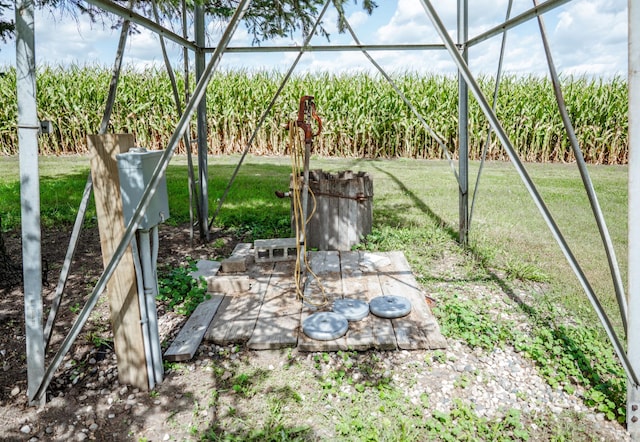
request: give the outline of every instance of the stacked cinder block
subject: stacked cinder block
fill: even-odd
[[[254,243],[254,254],[255,262],[261,263],[266,262],[290,261],[295,260],[297,255],[296,242],[296,238],[277,238],[279,239],[257,240]]]

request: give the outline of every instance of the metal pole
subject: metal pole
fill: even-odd
[[[572,148],[581,177],[584,185],[606,254],[622,322],[625,333],[627,333],[627,300],[625,296],[622,280],[613,244],[593,185],[572,123],[567,110],[558,75],[556,71],[551,52],[546,35],[546,29],[543,18],[539,16],[538,21],[546,57],[559,111]],[[533,0],[534,6],[538,0]]]
[[[487,152],[491,142],[491,137],[492,129],[489,125],[487,132],[486,140],[482,150],[481,159],[475,183],[469,215],[468,225],[471,226],[474,212],[475,202],[478,196],[480,181],[486,157]],[[507,31],[505,31],[502,37],[501,46],[497,70],[495,79],[494,96],[493,94],[492,110],[495,111],[497,105],[499,89],[502,75],[502,68],[507,38]],[[509,0],[505,20],[508,20],[510,16],[513,3],[513,0]]]
[[[461,73],[483,112],[488,119],[515,167],[523,182],[557,242],[567,261],[581,284],[602,324],[628,377],[634,384],[638,384],[638,379],[635,371],[631,365],[614,329],[582,270],[534,184],[520,160],[514,148],[483,93],[469,69],[457,50],[456,46],[429,0],[421,0],[425,10]]]
[[[44,346],[43,323],[40,205],[40,195],[38,165],[38,139],[39,123],[36,104],[36,79],[34,25],[34,3],[30,0],[18,0],[15,4],[16,32],[16,57],[19,155],[22,237],[23,283],[24,287],[28,397],[31,404],[43,404],[44,398],[35,398],[35,392],[44,375]]]
[[[398,87],[393,80],[365,49],[361,49],[363,54],[388,82],[403,101],[416,117],[426,130],[433,138],[440,147],[448,162],[457,182],[459,183],[458,173],[452,159],[450,152],[444,142],[432,128],[427,123],[423,117],[405,95]],[[346,17],[343,17],[345,25],[351,36],[358,46],[361,46],[359,39],[350,25]]]
[[[52,304],[44,330],[45,350],[48,348],[53,328],[63,296],[63,292],[67,282],[71,263],[75,254],[77,244],[92,190],[92,180],[91,173],[89,173],[86,182],[81,201],[73,227],[69,245],[61,271]],[[106,133],[115,101],[118,81],[121,69],[124,51],[130,26],[130,21],[124,21],[122,27],[112,73],[107,100],[101,123],[99,130],[100,135]],[[131,0],[128,7],[132,6]]]
[[[153,390],[155,386],[155,379],[153,357],[151,350],[150,337],[149,333],[147,307],[144,289],[143,273],[137,238],[134,236],[131,242],[131,246],[138,290],[138,303],[140,311],[140,321],[143,337],[145,358],[149,391]]]
[[[196,110],[197,105],[202,98],[224,51],[235,31],[241,18],[247,10],[250,0],[241,0],[222,37],[216,52],[212,56],[202,78],[196,86],[194,93],[178,123],[177,127],[170,140],[136,208],[119,244],[116,248],[111,259],[96,284],[85,305],[79,313],[78,318],[61,344],[60,348],[47,368],[36,393],[36,398],[42,399],[55,372],[86,322],[99,297],[113,273],[134,236],[135,231],[143,216],[176,148]]]
[[[469,216],[468,197],[468,181],[469,173],[468,158],[469,154],[468,149],[468,87],[462,75],[459,70],[458,77],[458,119],[459,141],[459,242],[464,246],[468,245]],[[459,49],[463,60],[468,63],[468,54],[466,43],[468,36],[468,4],[467,0],[458,0],[457,25],[458,32],[457,33]]]
[[[163,371],[162,356],[158,328],[158,323],[156,303],[157,287],[156,272],[153,263],[151,248],[150,230],[138,230],[139,240],[139,255],[141,259],[144,289],[144,294],[147,324],[146,324],[150,347],[155,384],[162,383],[164,373]],[[152,228],[157,229],[157,225]]]
[[[297,48],[298,54],[296,58],[289,68],[282,81],[278,89],[272,98],[267,107],[261,116],[249,139],[241,157],[222,195],[219,199],[217,207],[209,222],[208,229],[210,230],[222,206],[225,201],[229,191],[234,182],[239,170],[245,159],[259,130],[261,129],[263,124],[289,80],[299,61],[306,50],[308,42],[310,41],[323,17],[331,2],[327,0],[321,12],[318,16],[311,30],[303,42],[302,46]]]
[[[208,216],[208,167],[207,156],[208,152],[207,131],[206,100],[206,93],[199,104],[197,110],[197,140],[198,152],[199,194],[200,200],[198,218],[198,223],[201,240],[209,241]],[[195,37],[197,49],[195,55],[196,81],[199,81],[203,74],[205,65],[205,54],[203,50],[205,43],[205,30],[204,9],[202,5],[195,5],[195,12],[194,22],[195,32]]]
[[[629,127],[628,213],[628,356],[630,364],[636,371],[640,373],[640,226],[637,221],[640,216],[640,27],[640,5],[634,0],[628,0],[628,85],[629,107],[628,113]],[[627,428],[633,440],[640,440],[640,387],[637,382],[628,381],[627,408]]]

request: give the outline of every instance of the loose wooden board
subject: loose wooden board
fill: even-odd
[[[261,266],[254,266],[251,273],[252,284],[250,290],[230,296],[226,296],[205,335],[205,339],[220,345],[227,345],[247,342],[253,333],[269,283],[274,264],[269,263]]]
[[[413,306],[409,315],[391,320],[394,330],[399,349],[433,349],[446,347],[446,342],[440,332],[435,318],[429,308],[422,293],[402,252],[389,252],[384,254],[390,259],[391,265],[379,273],[380,284],[384,295],[395,295],[407,297]]]
[[[296,346],[297,342],[301,303],[296,301],[294,278],[292,276],[294,272],[294,262],[277,262],[275,266],[261,307],[253,334],[247,343],[247,347],[251,349],[276,349]]]
[[[164,352],[164,359],[168,361],[182,361],[191,359],[199,346],[208,327],[220,305],[224,297],[221,295],[212,295],[211,299],[205,301],[198,305],[198,306],[189,318],[174,340],[169,348]]]
[[[298,342],[298,350],[303,351],[329,351],[348,350],[345,336],[331,340],[317,340],[307,337],[302,330],[302,325],[305,319],[317,311],[331,311],[334,300],[342,298],[342,287],[340,269],[340,254],[336,251],[330,251],[326,252],[309,252],[309,258],[311,270],[315,273],[317,279],[311,274],[308,275],[308,281],[305,287],[304,295],[307,300],[318,300],[322,299],[319,286],[320,283],[324,289],[324,295],[326,299],[326,305],[319,308],[303,302],[300,318],[300,330]]]

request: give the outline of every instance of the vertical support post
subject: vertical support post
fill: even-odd
[[[147,375],[144,336],[140,325],[141,315],[134,261],[129,239],[124,253],[107,286],[114,340],[114,347],[117,358],[119,381],[123,384],[129,384],[144,390],[150,386]],[[105,269],[116,253],[125,231],[123,211],[116,157],[118,153],[124,153],[134,146],[134,138],[132,134],[106,134],[102,135],[88,135],[87,140],[91,155],[90,162],[103,261]]]
[[[35,395],[44,375],[44,347],[41,250],[40,201],[38,163],[38,139],[39,123],[36,104],[36,80],[34,24],[34,4],[32,0],[19,0],[15,2],[16,40],[17,97],[18,111],[18,129],[22,238],[22,255],[25,309],[26,348],[28,387],[28,397],[32,405],[44,403],[45,398],[35,399]]]
[[[628,80],[629,108],[628,112],[629,128],[628,216],[628,348],[627,353],[630,364],[635,372],[640,372],[640,227],[637,222],[640,215],[640,27],[640,5],[634,0],[628,0]],[[630,379],[628,383],[627,408],[627,428],[633,440],[640,440],[640,387]]]
[[[468,159],[469,155],[468,148],[468,87],[462,75],[459,70],[458,77],[458,112],[459,152],[459,242],[464,246],[468,246],[469,215],[468,198]],[[468,52],[466,44],[468,37],[468,0],[458,0],[457,19],[457,38],[462,57],[466,63],[468,60]]]
[[[207,159],[208,149],[207,134],[206,97],[206,92],[197,106],[197,134],[198,156],[198,167],[200,192],[199,193],[200,201],[198,217],[198,223],[201,240],[209,241],[208,216],[208,164]],[[195,56],[196,81],[200,81],[205,69],[205,30],[204,9],[202,5],[195,5],[195,12],[194,22],[195,32],[195,38],[197,49]]]

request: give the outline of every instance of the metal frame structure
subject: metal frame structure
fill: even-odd
[[[430,0],[421,0],[424,11],[442,40],[442,44],[388,45],[362,45],[347,21],[347,27],[356,45],[310,46],[311,32],[301,47],[227,47],[251,0],[241,0],[216,48],[205,48],[205,18],[203,8],[197,6],[194,13],[195,43],[175,33],[152,20],[107,0],[86,0],[92,4],[125,19],[109,95],[114,98],[128,22],[136,23],[194,52],[197,84],[187,103],[174,132],[113,257],[98,280],[79,316],[46,369],[44,355],[56,308],[55,302],[45,331],[42,326],[42,310],[40,216],[37,136],[39,127],[36,108],[33,0],[15,0],[17,41],[16,53],[18,104],[18,129],[21,193],[25,318],[27,341],[28,396],[32,404],[43,404],[46,390],[62,360],[81,330],[129,243],[134,239],[134,233],[177,146],[186,133],[191,116],[197,114],[198,171],[197,214],[201,239],[207,240],[210,229],[207,188],[208,175],[205,92],[223,53],[266,52],[298,52],[298,56],[287,73],[281,86],[267,107],[231,179],[230,186],[255,136],[303,54],[314,51],[361,51],[394,87],[393,83],[368,52],[380,50],[447,50],[457,67],[459,82],[459,138],[460,153],[457,172],[452,161],[451,166],[459,186],[459,239],[462,244],[467,244],[473,206],[469,211],[468,126],[468,94],[473,95],[508,155],[593,306],[625,370],[628,380],[627,425],[633,440],[640,440],[640,383],[636,373],[640,373],[640,228],[635,219],[640,210],[640,160],[637,153],[640,146],[640,5],[628,0],[629,60],[629,278],[629,296],[625,295],[613,247],[568,115],[546,37],[543,14],[572,0],[548,0],[541,4],[534,0],[532,8],[510,19],[511,1],[504,22],[474,37],[468,37],[468,0],[458,0],[457,43],[451,38]],[[497,36],[504,36],[496,80],[496,92],[499,84],[506,31],[532,19],[537,19],[558,105],[605,248],[628,344],[625,350],[577,261],[523,165],[495,114],[494,108],[483,94],[468,66],[468,51],[481,42]],[[57,292],[61,296],[75,244],[70,245]],[[440,140],[405,96],[395,88],[431,135]],[[108,104],[100,131],[104,132],[111,111]],[[85,212],[81,207],[76,224],[80,225]],[[316,25],[331,2],[327,0]],[[89,178],[85,191],[86,196],[92,187]],[[482,164],[476,181],[475,200]],[[74,225],[73,243],[78,236]],[[206,64],[206,54],[210,54],[210,61]],[[446,146],[439,142],[447,156]]]

